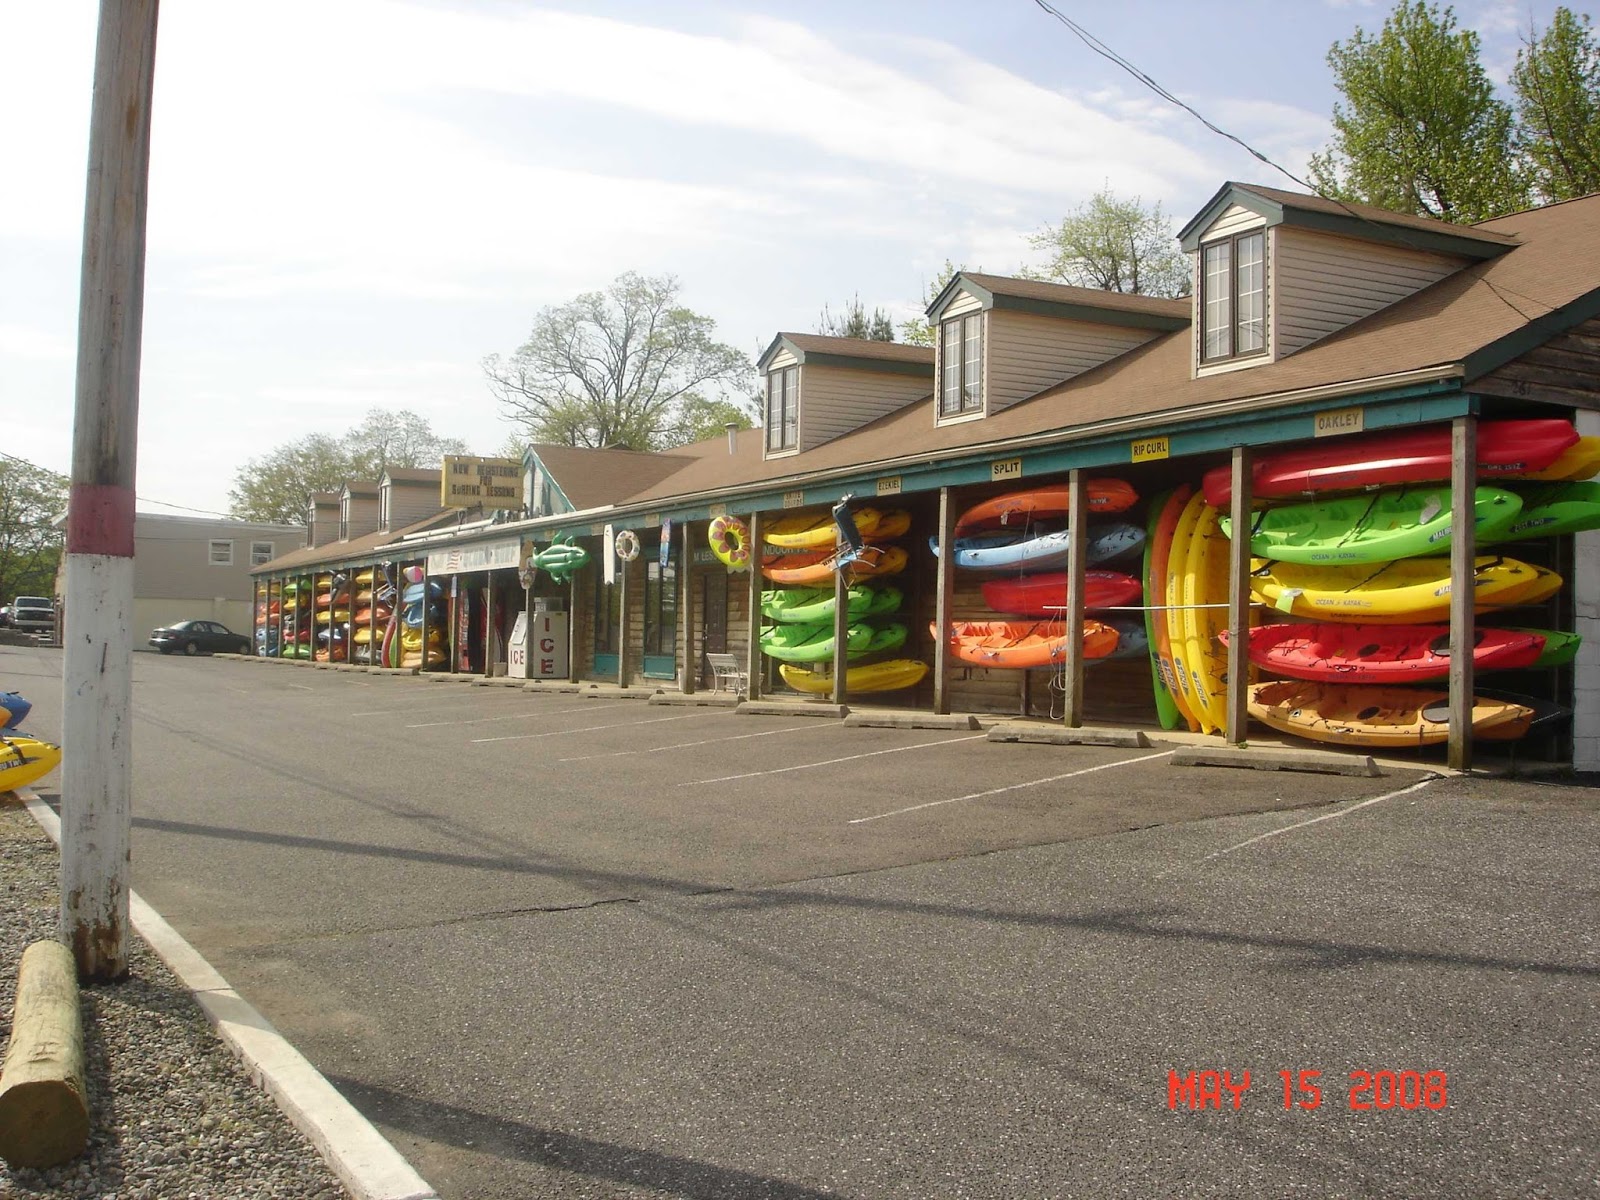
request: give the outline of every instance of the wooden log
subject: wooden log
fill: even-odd
[[[66,1162],[82,1154],[88,1142],[89,1122],[85,1085],[83,1039],[76,966],[72,953],[60,942],[45,940],[32,943],[23,954],[19,969],[12,1034],[0,1076],[0,1155],[11,1167],[46,1168]]]

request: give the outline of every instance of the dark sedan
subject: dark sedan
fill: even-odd
[[[201,653],[253,653],[253,645],[250,638],[213,621],[195,619],[176,622],[170,626],[154,629],[148,643],[164,654],[179,652],[192,656]]]

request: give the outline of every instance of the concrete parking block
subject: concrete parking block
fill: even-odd
[[[1061,745],[1088,745],[1133,748],[1148,748],[1154,744],[1141,730],[1088,727],[1075,728],[1026,722],[1008,722],[992,727],[988,733],[988,740],[994,742],[1033,743]]]
[[[662,689],[653,687],[601,687],[581,692],[585,698],[604,699],[649,699],[662,693]]]
[[[851,710],[848,706],[800,701],[744,701],[739,704],[735,712],[740,715],[759,715],[793,717],[797,716],[818,717],[841,719],[848,716]]]
[[[906,711],[855,710],[849,712],[844,721],[846,726],[906,729],[955,729],[974,730],[982,727],[979,717],[972,714],[937,714]]]
[[[1271,771],[1285,771],[1375,777],[1383,774],[1372,756],[1300,749],[1286,750],[1228,746],[1210,747],[1183,747],[1177,750],[1170,761],[1172,766],[1216,766]]]
[[[525,682],[522,686],[524,691],[538,693],[567,694],[577,694],[583,690],[582,685],[564,681],[559,682],[543,680]]]
[[[731,693],[699,692],[687,695],[682,693],[668,692],[660,692],[651,696],[648,702],[653,705],[709,707],[734,708],[738,703],[738,696]]]

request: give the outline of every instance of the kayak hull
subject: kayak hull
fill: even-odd
[[[1397,749],[1439,744],[1448,739],[1448,692],[1423,688],[1327,684],[1293,680],[1257,684],[1250,689],[1249,710],[1254,718],[1282,732],[1326,743]],[[1472,713],[1473,736],[1509,740],[1525,735],[1534,714],[1529,707],[1475,695]]]

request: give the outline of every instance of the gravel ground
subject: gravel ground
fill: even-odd
[[[343,1200],[348,1194],[311,1146],[252,1080],[210,1027],[198,1005],[140,938],[131,938],[129,978],[116,985],[87,987],[81,992],[92,1131],[87,1153],[69,1164],[49,1170],[10,1169],[0,1160],[0,1197],[11,1200],[93,1197],[115,1200]],[[0,1045],[9,1040],[18,963],[30,941],[56,936],[59,852],[14,795],[0,792]]]

